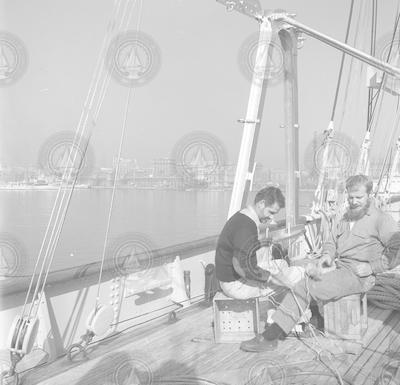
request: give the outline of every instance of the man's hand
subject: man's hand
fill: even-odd
[[[334,270],[336,267],[331,258],[329,255],[325,254],[326,255],[323,255],[318,259],[311,262],[307,264],[306,268],[306,274],[310,277],[317,281],[321,280],[323,274],[328,272]]]
[[[321,280],[322,270],[319,266],[319,263],[317,262],[311,262],[306,265],[305,270],[307,275],[315,280]]]
[[[366,277],[372,275],[373,272],[370,264],[367,261],[366,263],[360,262],[353,268],[354,273],[358,276],[361,277]]]
[[[318,269],[324,269],[328,267],[331,267],[333,264],[332,258],[328,255],[326,254],[324,255],[323,255],[319,258],[317,263]]]

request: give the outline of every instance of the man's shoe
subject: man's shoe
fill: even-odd
[[[276,349],[278,345],[278,341],[277,339],[271,340],[266,340],[261,333],[257,335],[252,339],[251,340],[243,341],[240,346],[240,349],[247,352],[258,352],[271,351]]]

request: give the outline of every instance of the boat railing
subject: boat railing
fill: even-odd
[[[101,261],[81,265],[50,272],[47,282],[46,289],[52,296],[64,294],[73,290],[77,290],[92,286],[98,282],[101,265]],[[217,234],[200,239],[166,247],[151,251],[151,268],[164,265],[173,261],[177,255],[182,260],[201,255],[215,250],[218,238]],[[23,298],[29,286],[31,276],[27,275],[4,277],[0,282],[0,289],[2,301],[0,301],[0,308],[4,309],[10,306],[15,306],[19,298]],[[294,226],[290,234],[287,233],[285,228],[286,224],[284,219],[279,221],[269,227],[269,236],[277,243],[281,243],[285,249],[289,241],[297,238],[304,233],[305,224],[317,223],[321,219],[317,218],[306,220],[304,217],[299,225]],[[108,258],[104,264],[101,281],[106,282],[118,276],[121,276],[121,272],[113,258]],[[138,260],[149,257],[143,252],[134,255]],[[136,273],[140,271],[140,267],[134,272]]]

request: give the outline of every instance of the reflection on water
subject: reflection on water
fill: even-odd
[[[146,237],[158,248],[198,239],[219,233],[226,220],[231,191],[200,191],[118,190],[116,193],[110,229],[110,243],[130,233],[139,233]],[[101,257],[112,190],[76,190],[73,196],[57,250],[52,270],[98,261]],[[41,191],[0,191],[1,224],[0,233],[7,233],[20,240],[25,251],[21,259],[24,271],[30,271],[36,259],[56,195],[55,190]],[[308,205],[310,194],[302,194],[302,200]],[[285,214],[281,211],[280,218]]]

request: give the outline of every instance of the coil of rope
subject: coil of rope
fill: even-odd
[[[392,273],[385,273],[377,276],[375,285],[368,293],[368,301],[377,307],[389,310],[400,310],[400,274]]]

